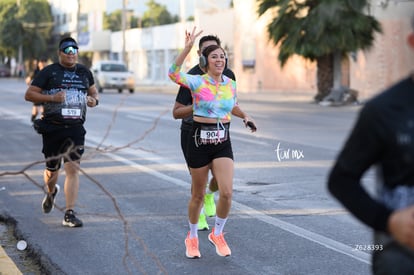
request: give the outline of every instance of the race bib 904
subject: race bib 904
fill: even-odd
[[[215,145],[227,141],[229,136],[229,124],[221,125],[221,127],[217,125],[208,125],[202,124],[199,129],[196,129],[194,137],[195,137],[195,142],[197,147],[200,145],[214,144]]]
[[[203,128],[200,132],[200,138],[208,140],[214,139],[223,139],[225,136],[226,129],[220,130],[203,130]]]

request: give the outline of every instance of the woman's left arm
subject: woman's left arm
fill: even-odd
[[[232,115],[236,116],[242,119],[243,119],[245,126],[250,128],[251,132],[256,132],[257,129],[254,121],[247,113],[242,110],[238,104],[237,104],[233,107],[232,111]]]
[[[242,110],[238,104],[234,106],[231,113],[232,113],[232,115],[236,116],[242,119],[244,119],[248,118],[248,115],[243,111]]]

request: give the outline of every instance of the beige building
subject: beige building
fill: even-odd
[[[410,22],[411,18],[414,13],[414,0],[375,0],[372,5],[371,14],[377,18],[381,23],[383,30],[383,34],[377,35],[373,49],[368,52],[360,52],[358,53],[356,62],[351,62],[350,78],[352,87],[360,91],[361,97],[369,97],[395,82],[405,76],[407,76],[410,71],[414,69],[414,52],[407,45],[406,41],[408,33],[412,30]]]
[[[183,46],[184,30],[196,26],[204,31],[203,34],[214,34],[220,37],[229,57],[229,63],[237,78],[238,91],[242,93],[272,92],[279,91],[290,93],[309,93],[311,99],[316,93],[316,64],[297,56],[290,59],[282,69],[278,60],[278,48],[268,40],[267,27],[272,17],[267,13],[258,19],[256,0],[233,0],[233,8],[224,8],[214,3],[196,9],[193,21],[142,29],[134,29],[112,33],[102,30],[102,13],[106,8],[102,0],[91,0],[78,2],[77,0],[50,0],[55,20],[55,32],[59,34],[69,33],[78,38],[81,52],[92,52],[93,62],[102,59],[123,59],[124,49],[129,69],[133,71],[138,83],[148,85],[175,85],[168,79],[167,72],[169,65]],[[360,100],[367,99],[407,74],[414,66],[414,53],[407,47],[406,37],[410,29],[410,18],[414,11],[414,0],[371,0],[367,12],[379,20],[383,28],[383,33],[376,36],[374,47],[369,51],[355,53],[354,57],[349,57],[349,72],[343,76],[349,87],[358,91]],[[195,48],[190,57],[186,60],[185,69],[190,68],[198,61]],[[73,5],[65,5],[69,1]],[[82,20],[77,23],[76,18]]]
[[[255,0],[234,0],[234,28],[234,63],[233,67],[238,79],[238,90],[242,92],[281,91],[292,93],[305,93],[316,94],[316,65],[299,57],[292,58],[282,69],[278,60],[278,49],[269,40],[267,34],[267,25],[271,19],[268,13],[258,19],[257,12],[257,5]],[[410,30],[410,18],[414,12],[414,1],[400,0],[372,0],[368,12],[379,20],[383,28],[383,34],[377,35],[374,47],[369,51],[356,53],[355,59],[350,57],[349,84],[351,88],[359,91],[359,99],[367,99],[395,81],[407,75],[413,67],[414,61],[414,52],[408,49],[405,38]]]

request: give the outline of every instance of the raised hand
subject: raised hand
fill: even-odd
[[[201,29],[200,31],[196,33],[196,27],[193,27],[193,29],[191,33],[186,30],[185,35],[185,47],[190,48],[192,48],[193,45],[195,40],[196,40],[198,36],[200,36],[203,31]]]
[[[186,57],[191,51],[193,45],[196,39],[202,32],[203,31],[200,31],[196,33],[196,27],[193,27],[192,33],[187,31],[185,33],[185,46],[183,50],[176,58],[175,63],[177,66],[181,66],[183,63]]]

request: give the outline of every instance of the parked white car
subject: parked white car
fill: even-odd
[[[119,93],[122,93],[123,89],[127,89],[130,93],[134,93],[135,87],[135,81],[133,73],[134,72],[128,71],[127,66],[123,62],[117,61],[99,61],[93,65],[91,69],[94,75],[95,83],[99,93],[102,93],[104,89],[117,89]]]

